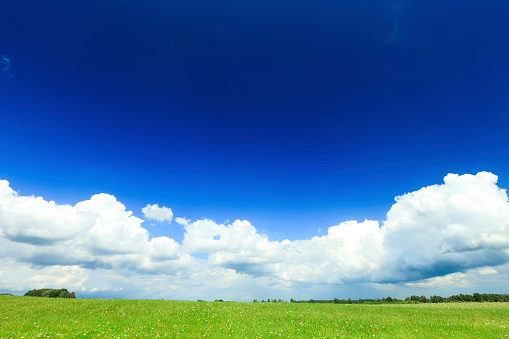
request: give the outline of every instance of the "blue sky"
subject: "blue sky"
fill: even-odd
[[[150,239],[167,236],[181,245],[190,231],[176,222],[149,220],[141,210],[149,203],[170,208],[175,217],[234,225],[234,220],[246,220],[273,242],[298,241],[327,235],[328,228],[349,220],[384,222],[396,196],[442,182],[447,173],[474,174],[484,171],[498,175],[497,188],[509,188],[509,85],[508,4],[503,1],[321,1],[183,1],[89,1],[85,2],[20,0],[3,4],[0,16],[0,118],[0,175],[19,196],[39,196],[58,205],[75,205],[101,192],[112,195],[144,223]],[[4,224],[4,232],[20,226]],[[464,268],[446,274],[466,274]],[[264,292],[265,281],[255,287]],[[302,295],[313,299],[313,291]],[[78,260],[73,267],[85,267]],[[205,254],[194,255],[204,260]]]

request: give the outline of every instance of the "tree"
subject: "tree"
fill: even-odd
[[[444,300],[444,298],[440,296],[438,296],[434,295],[430,297],[430,302],[433,303],[442,303]]]
[[[74,292],[70,293],[69,293],[67,289],[49,289],[46,288],[42,289],[38,289],[30,290],[24,294],[26,295],[24,296],[46,297],[51,298],[76,298]]]
[[[68,298],[70,297],[70,293],[65,289],[61,291],[60,290],[60,294],[59,292],[58,298]]]

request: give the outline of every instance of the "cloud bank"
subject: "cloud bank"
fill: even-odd
[[[318,289],[332,293],[339,287],[370,286],[383,290],[391,286],[403,286],[407,288],[437,288],[467,286],[480,279],[492,279],[506,272],[509,261],[509,204],[506,191],[497,186],[497,175],[481,171],[476,175],[447,174],[443,184],[430,186],[397,197],[385,221],[347,221],[328,228],[327,235],[300,240],[271,241],[246,220],[237,220],[230,224],[220,224],[208,219],[192,221],[182,218],[175,220],[185,228],[182,244],[166,236],[150,238],[142,219],[136,217],[112,195],[98,194],[73,206],[57,204],[39,197],[18,195],[4,179],[0,183],[0,289],[8,291],[25,291],[32,288],[65,286],[88,294],[114,296],[118,293],[128,297],[174,297],[191,299],[225,297],[239,300],[243,298],[263,298],[266,291],[298,293],[307,298],[316,298]],[[154,204],[141,209],[146,219],[171,222],[173,215],[171,209]]]

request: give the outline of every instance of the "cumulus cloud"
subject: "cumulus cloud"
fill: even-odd
[[[170,224],[173,218],[173,213],[171,209],[164,206],[160,207],[156,204],[152,205],[148,204],[147,206],[142,209],[142,211],[144,214],[145,218],[152,220],[157,220],[155,221],[163,222],[167,221]]]
[[[134,216],[112,195],[98,194],[73,206],[57,204],[39,197],[18,195],[5,180],[0,181],[0,288],[13,290],[19,275],[30,289],[43,284],[56,284],[52,277],[66,279],[60,282],[73,286],[80,285],[83,291],[102,293],[117,292],[126,296],[147,297],[167,296],[168,290],[192,298],[210,296],[223,297],[229,293],[236,299],[253,296],[245,291],[256,289],[290,291],[311,289],[315,286],[345,286],[387,286],[397,284],[412,288],[468,287],[484,277],[503,276],[495,267],[506,267],[509,262],[509,204],[506,191],[497,186],[497,176],[483,171],[475,175],[446,175],[443,184],[430,186],[397,197],[385,221],[346,221],[328,228],[327,234],[309,239],[272,241],[245,219],[222,224],[206,219],[193,221],[182,218],[174,219],[185,228],[182,244],[168,237],[149,237],[148,231],[140,225],[144,221]],[[146,218],[169,222],[174,217],[171,209],[154,204],[142,208]],[[204,260],[193,257],[194,253],[205,253]],[[139,286],[144,286],[146,292],[140,292]]]
[[[387,214],[387,219],[382,227],[385,251],[382,258],[386,271],[385,280],[417,280],[459,272],[474,268],[500,265],[509,261],[509,205],[506,191],[497,187],[497,176],[490,173],[482,172],[475,175],[462,175],[450,174],[445,177],[443,185],[435,185],[423,188],[418,191],[406,194],[396,198],[396,202]]]
[[[10,188],[7,181],[0,180],[0,253],[3,258],[12,258],[18,261],[30,263],[41,266],[58,265],[67,266],[76,265],[89,268],[127,268],[144,271],[172,272],[178,265],[166,261],[186,261],[186,255],[179,252],[180,245],[168,237],[158,237],[150,239],[148,231],[141,226],[142,220],[136,217],[111,195],[105,194],[98,194],[73,206],[67,205],[59,205],[52,201],[45,201],[42,197],[20,196]]]

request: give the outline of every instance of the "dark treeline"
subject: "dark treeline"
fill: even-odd
[[[315,299],[297,301],[292,298],[289,303],[325,303],[348,304],[378,304],[407,303],[405,304],[414,303],[442,303],[465,302],[509,302],[509,294],[486,294],[474,293],[473,295],[465,294],[454,295],[447,297],[443,297],[434,295],[430,297],[413,295],[410,297],[406,297],[404,300],[390,297],[379,299],[360,299],[355,300],[349,299],[320,300],[313,300]],[[286,302],[280,299],[267,299],[260,302],[269,302],[273,303]],[[258,302],[256,299],[252,302]]]
[[[473,295],[467,294],[454,295],[447,297],[443,297],[434,295],[429,297],[412,295],[411,297],[407,297],[403,300],[389,297],[380,299],[356,299],[358,300],[347,299],[321,300],[312,300],[314,299],[299,301],[291,299],[290,302],[299,303],[326,303],[349,304],[379,304],[402,303],[442,303],[465,302],[509,302],[509,294],[486,294],[474,293]]]
[[[24,296],[42,297],[55,298],[76,298],[75,296],[75,292],[73,292],[69,293],[67,289],[51,289],[46,288],[42,289],[37,289],[31,290],[25,293]]]

